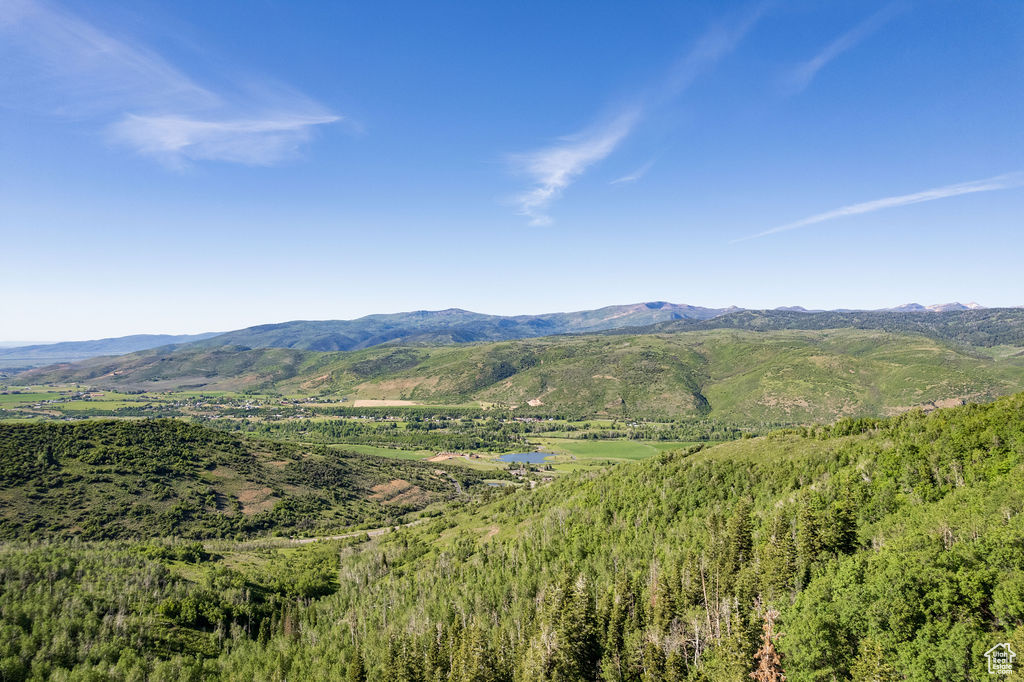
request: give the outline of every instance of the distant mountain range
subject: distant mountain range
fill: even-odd
[[[1024,389],[1024,309],[973,309],[845,312],[827,311],[712,309],[656,302],[569,313],[506,317],[451,310],[370,316],[350,321],[300,321],[254,327],[184,343],[30,369],[4,380],[13,385],[76,383],[94,387],[138,391],[210,390],[343,397],[350,400],[410,400],[446,404],[489,404],[608,416],[715,416],[734,421],[793,423],[830,420],[840,416],[876,416],[912,406],[991,398]]]
[[[31,367],[66,362],[71,362],[104,355],[120,355],[169,345],[195,342],[217,336],[218,332],[189,335],[144,334],[76,342],[65,342],[13,347],[0,347],[0,368]]]
[[[925,333],[947,340],[958,340],[977,345],[991,345],[1016,340],[1019,325],[1015,321],[994,330],[989,328],[1001,309],[987,309],[976,303],[951,303],[925,306],[913,303],[877,311],[822,311],[793,306],[763,312],[734,307],[712,308],[656,301],[573,312],[510,316],[489,315],[458,309],[371,315],[352,320],[298,321],[261,325],[228,332],[187,335],[137,335],[88,341],[0,348],[0,368],[17,369],[77,361],[99,356],[120,355],[172,345],[195,344],[197,348],[213,349],[229,346],[247,348],[286,348],[316,351],[342,351],[359,350],[383,344],[404,345],[438,345],[523,339],[563,334],[612,333],[621,330],[659,332],[730,327],[759,330],[774,329],[825,329],[831,326]],[[994,313],[977,319],[973,324],[966,319],[929,316],[956,313]],[[978,320],[982,320],[987,331],[979,332]]]
[[[358,350],[386,343],[419,344],[441,344],[511,340],[571,333],[585,333],[648,325],[671,320],[706,320],[740,309],[734,308],[714,309],[659,301],[606,307],[594,310],[533,315],[507,316],[488,315],[457,309],[366,316],[354,320],[298,321],[256,326],[219,335],[202,343],[203,347],[211,348],[228,345],[256,348],[292,348],[304,350],[331,351]]]
[[[783,306],[773,309],[779,311],[814,313],[829,312],[945,312],[963,310],[982,310],[987,308],[975,302],[964,304],[957,302],[937,304],[925,306],[918,303],[909,303],[889,308],[874,310],[842,309],[807,309],[801,306]]]
[[[917,405],[959,404],[963,400],[982,401],[1024,389],[1024,353],[1013,349],[991,352],[972,346],[958,346],[920,335],[866,329],[770,330],[731,328],[685,330],[657,334],[651,327],[592,334],[576,334],[473,344],[415,345],[380,344],[363,350],[323,352],[286,348],[202,347],[189,344],[30,370],[10,378],[13,385],[74,383],[94,388],[133,391],[247,391],[295,396],[344,398],[357,406],[361,400],[410,400],[430,404],[485,404],[534,412],[565,413],[582,416],[690,418],[713,417],[736,423],[801,423],[832,420],[841,416],[879,416]],[[652,326],[656,329],[685,322],[679,320]]]
[[[978,310],[985,309],[985,307],[975,302],[964,304],[956,302],[941,304],[935,304],[927,306],[923,306],[917,303],[910,303],[885,310],[896,312],[943,312],[967,310]]]
[[[320,351],[358,350],[385,343],[424,344],[443,344],[521,339],[569,333],[583,333],[646,325],[669,320],[686,319],[702,320],[738,310],[734,307],[718,309],[663,302],[647,302],[575,312],[512,316],[487,315],[458,309],[371,315],[352,320],[296,321],[256,326],[224,333],[211,333],[189,336],[143,335],[97,340],[0,349],[0,368],[26,368],[108,355],[119,355],[175,344],[199,342],[205,348],[240,346],[251,348],[289,348]]]

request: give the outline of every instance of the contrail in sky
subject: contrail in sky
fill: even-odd
[[[830,211],[814,215],[758,233],[733,240],[729,243],[736,243],[796,229],[848,216],[870,213],[880,210],[952,197],[967,194],[1014,188],[1024,185],[1024,172],[1014,172],[985,179],[943,186],[909,194],[884,198],[846,206]]]

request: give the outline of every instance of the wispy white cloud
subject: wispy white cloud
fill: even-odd
[[[695,80],[720,60],[735,50],[768,9],[768,2],[760,2],[751,6],[730,20],[717,23],[702,35],[687,53],[674,64],[659,94],[661,98],[670,99],[677,96],[690,87]]]
[[[558,144],[533,152],[512,156],[512,162],[533,179],[535,186],[517,197],[518,212],[529,218],[532,225],[546,225],[552,222],[546,211],[548,207],[574,179],[585,171],[590,165],[607,157],[629,133],[637,121],[639,111],[631,110],[618,115],[609,122],[561,139]]]
[[[1024,172],[1014,172],[979,180],[938,187],[910,194],[889,197],[846,206],[830,211],[818,214],[755,234],[733,240],[731,243],[741,242],[797,229],[849,216],[869,213],[885,209],[926,202],[967,194],[1009,189],[1024,186]]]
[[[610,184],[623,184],[635,182],[643,177],[651,168],[654,164],[656,162],[652,159],[635,170],[625,175],[610,181]]]
[[[193,107],[209,107],[223,104],[218,96],[199,85],[154,52],[112,37],[85,21],[40,0],[5,0],[0,6],[0,54],[4,59],[0,95],[9,105],[48,113],[75,116],[88,116],[126,105],[149,109],[185,103]]]
[[[109,129],[113,138],[134,148],[141,153],[154,156],[172,165],[188,160],[215,160],[255,165],[270,165],[294,153],[298,146],[309,138],[312,126],[338,121],[338,117],[285,114],[278,117],[266,117],[258,119],[210,120],[171,115],[151,116],[127,115]]]
[[[891,4],[875,13],[830,43],[815,56],[797,66],[786,78],[786,88],[795,94],[807,88],[819,71],[841,54],[852,48],[893,18],[901,9],[897,4]]]
[[[318,104],[286,89],[265,84],[242,91],[216,91],[200,84],[156,52],[96,26],[78,16],[42,0],[3,0],[0,5],[0,101],[10,106],[39,113],[84,119],[105,128],[109,139],[175,167],[199,159],[262,165],[274,163],[294,153],[318,125],[342,120]]]
[[[557,199],[572,182],[594,164],[606,158],[628,137],[647,110],[660,105],[678,96],[689,87],[696,78],[737,47],[763,13],[765,4],[759,3],[732,22],[718,24],[705,33],[674,66],[656,91],[638,99],[637,103],[617,115],[574,134],[562,137],[556,144],[530,152],[511,155],[510,160],[517,171],[531,177],[533,186],[514,198],[518,213],[527,217],[531,225],[547,225],[552,223],[548,210],[552,202]],[[630,179],[628,175],[619,179],[623,182],[636,181],[641,173]]]

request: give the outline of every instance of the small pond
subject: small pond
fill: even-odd
[[[527,453],[510,453],[502,455],[498,458],[499,461],[508,462],[536,464],[544,462],[546,458],[552,456],[554,453],[540,452],[531,452]]]

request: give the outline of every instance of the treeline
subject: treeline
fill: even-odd
[[[393,421],[379,422],[349,419],[339,420],[296,419],[287,421],[229,420],[215,420],[208,423],[219,429],[275,439],[300,442],[330,444],[360,444],[416,450],[508,452],[526,447],[530,435],[553,433],[576,439],[589,440],[621,439],[665,441],[697,441],[716,442],[732,440],[757,433],[759,427],[741,427],[718,423],[713,420],[680,421],[668,423],[616,423],[596,428],[591,422],[508,421],[491,418],[479,420],[412,417],[401,425]],[[767,424],[760,429],[768,430]]]
[[[426,422],[411,422],[401,429],[396,422],[365,422],[354,420],[301,420],[270,422],[247,420],[218,420],[210,424],[222,430],[237,431],[263,437],[322,444],[360,444],[415,450],[454,451],[492,451],[503,452],[523,447],[525,442],[524,429],[514,424],[482,424],[451,422],[441,424]]]
[[[732,440],[772,429],[769,425],[753,426],[741,426],[726,424],[713,420],[695,420],[693,421],[679,421],[668,423],[640,423],[624,426],[616,423],[607,429],[586,429],[576,433],[571,433],[576,430],[570,426],[564,430],[570,431],[570,437],[582,439],[617,439],[665,441],[700,441],[707,442]]]
[[[455,420],[462,419],[476,420],[493,418],[500,419],[524,418],[529,419],[553,419],[575,421],[586,419],[588,415],[554,409],[550,410],[538,410],[531,408],[511,410],[500,408],[484,408],[464,406],[389,406],[369,407],[306,405],[262,406],[254,409],[237,407],[226,408],[221,412],[226,416],[267,418],[276,417],[325,416],[377,419],[420,420],[439,419]]]
[[[165,418],[180,417],[185,414],[182,410],[155,402],[146,404],[135,406],[126,406],[115,408],[61,409],[61,405],[55,405],[54,409],[62,412],[66,418],[95,418],[110,417],[125,418],[132,417]],[[37,416],[37,412],[32,415]]]

